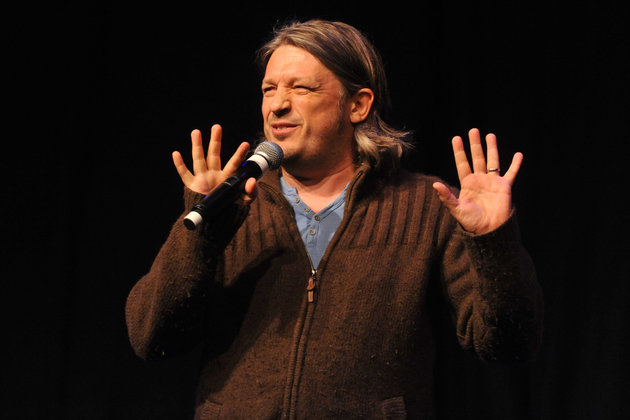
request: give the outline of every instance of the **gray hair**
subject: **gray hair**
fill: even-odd
[[[355,125],[354,135],[357,163],[367,163],[375,169],[387,171],[398,167],[405,151],[412,147],[407,138],[409,133],[392,128],[383,119],[383,115],[391,106],[384,66],[378,52],[362,33],[352,26],[344,23],[318,20],[311,21],[292,23],[273,30],[273,38],[261,47],[258,52],[258,64],[263,72],[273,52],[282,45],[291,45],[306,50],[320,61],[339,78],[346,91],[346,95],[351,96],[362,88],[370,88],[374,93],[374,102],[366,120]]]

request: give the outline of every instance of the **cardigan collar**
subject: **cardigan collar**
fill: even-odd
[[[374,172],[368,164],[362,164],[357,167],[353,177],[348,188],[346,199],[346,208],[351,208],[355,206],[360,199],[364,196],[367,191],[366,184],[368,184],[366,181],[374,176]],[[270,193],[273,201],[277,201],[278,199],[285,200],[281,190],[280,180],[281,170],[276,170],[274,171],[269,171],[258,181],[262,188]]]

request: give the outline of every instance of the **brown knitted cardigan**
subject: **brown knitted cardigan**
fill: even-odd
[[[486,360],[527,358],[537,350],[541,334],[542,298],[531,261],[521,246],[514,216],[493,233],[477,236],[464,233],[432,191],[434,178],[402,171],[390,177],[378,177],[362,166],[349,187],[343,220],[324,256],[313,281],[309,259],[288,204],[281,193],[278,173],[269,173],[259,181],[259,197],[248,207],[238,206],[200,231],[188,231],[179,218],[149,271],[132,290],[128,298],[126,314],[131,344],[141,358],[156,359],[171,356],[202,343],[204,349],[197,396],[196,418],[406,418],[433,418],[433,368],[435,347],[428,304],[441,294],[450,307],[459,343]],[[185,202],[187,210],[203,197],[186,189]]]

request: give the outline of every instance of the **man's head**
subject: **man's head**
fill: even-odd
[[[403,136],[407,134],[393,129],[386,124],[382,118],[389,105],[388,87],[383,64],[376,50],[366,38],[357,29],[344,23],[313,20],[308,22],[291,24],[275,30],[273,39],[264,45],[259,51],[259,63],[266,76],[272,64],[277,70],[278,58],[286,58],[300,51],[306,52],[337,80],[340,90],[340,103],[352,103],[359,98],[369,108],[361,118],[353,117],[351,127],[351,146],[355,163],[367,163],[378,169],[387,169],[397,166],[405,149],[409,147]],[[265,113],[265,97],[263,97],[263,113]],[[263,89],[268,88],[263,79]],[[348,127],[338,127],[343,130]]]

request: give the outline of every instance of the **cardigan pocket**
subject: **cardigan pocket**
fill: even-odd
[[[381,402],[381,410],[384,420],[403,420],[407,418],[407,412],[404,400],[405,399],[401,396],[388,399]]]
[[[212,420],[219,419],[220,413],[221,413],[222,405],[211,401],[206,400],[201,406],[197,407],[194,419],[197,420]]]

